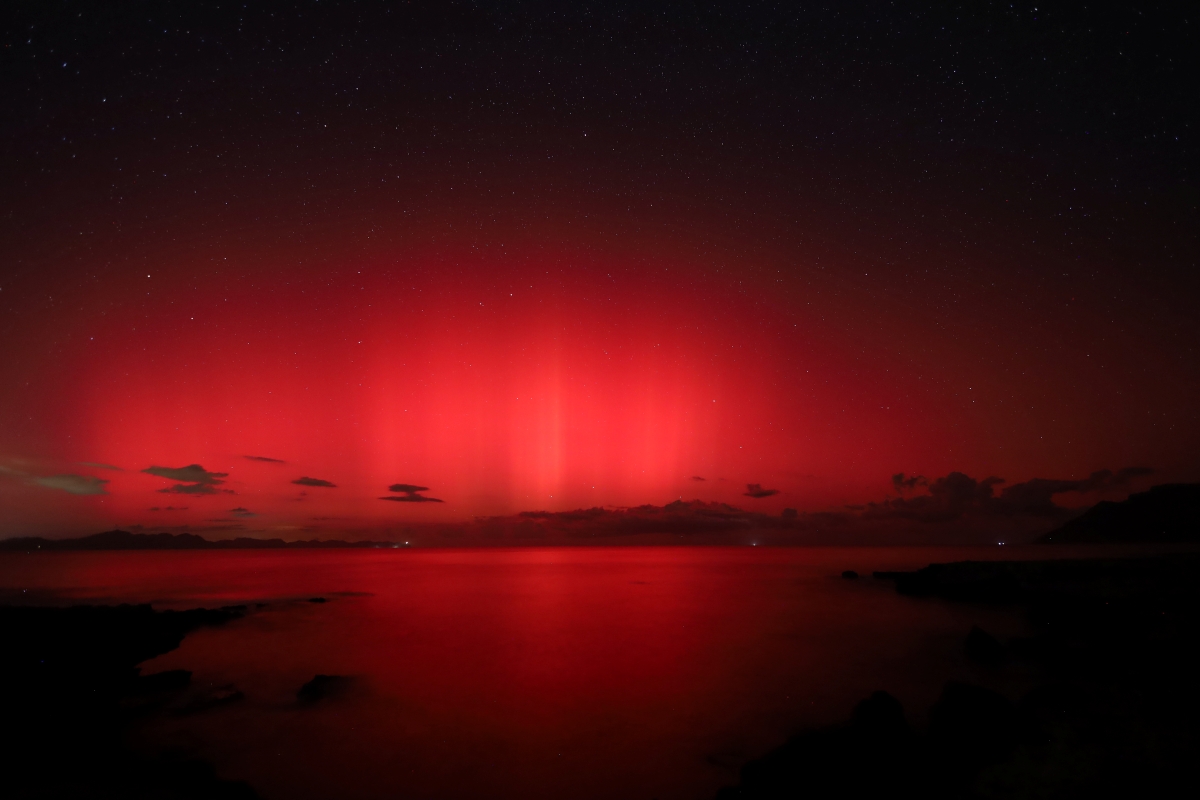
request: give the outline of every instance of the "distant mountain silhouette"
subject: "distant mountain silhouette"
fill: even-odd
[[[186,533],[176,534],[165,533],[145,534],[134,533],[122,530],[113,530],[79,538],[55,540],[38,537],[28,537],[0,540],[0,551],[31,550],[70,551],[97,550],[191,550],[214,549],[291,549],[314,548],[388,548],[398,546],[392,542],[362,541],[350,542],[338,540],[285,541],[281,539],[261,539],[242,537],[230,540],[209,541],[198,535]]]
[[[1083,514],[1044,536],[1039,541],[1046,543],[1162,542],[1200,542],[1200,483],[1158,485],[1145,492],[1133,494],[1123,502],[1102,501]]]

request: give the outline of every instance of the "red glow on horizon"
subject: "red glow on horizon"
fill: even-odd
[[[1068,452],[1052,444],[1099,422],[1094,416],[1061,421],[1057,411],[1082,389],[1073,386],[1052,405],[1029,413],[1046,391],[1035,381],[1013,383],[974,364],[979,354],[955,342],[934,342],[904,306],[842,302],[839,286],[778,281],[765,266],[754,281],[680,245],[551,248],[533,244],[467,247],[391,245],[365,255],[338,254],[334,236],[307,262],[290,250],[155,255],[143,273],[120,276],[80,302],[80,313],[47,318],[41,328],[66,343],[51,365],[28,364],[29,389],[7,401],[28,423],[11,429],[5,451],[40,455],[21,469],[27,475],[76,473],[106,480],[104,495],[70,496],[18,479],[4,481],[11,534],[35,532],[89,532],[108,526],[239,530],[291,538],[337,531],[543,510],[667,503],[678,498],[723,502],[776,515],[785,507],[816,511],[881,498],[896,471],[937,475],[957,469],[1024,480],[1032,460],[1051,474],[1083,473],[1116,461],[1100,442]],[[176,483],[141,470],[194,464],[228,476],[207,495],[160,493]],[[418,484],[444,503],[380,502],[394,483]],[[746,497],[747,483],[779,490],[777,495]],[[336,488],[293,484],[302,475],[336,484]],[[116,465],[120,471],[86,467],[84,463]]]
[[[479,258],[460,281],[447,281],[422,268],[355,270],[323,281],[316,275],[273,290],[269,297],[213,297],[202,289],[148,322],[149,332],[110,323],[101,330],[110,344],[87,368],[88,417],[79,435],[86,449],[127,467],[192,463],[231,473],[226,486],[238,492],[237,502],[195,497],[190,505],[251,505],[283,515],[300,493],[287,482],[304,472],[339,484],[337,490],[308,489],[303,501],[327,513],[379,519],[397,518],[398,508],[371,501],[397,480],[427,484],[446,504],[406,507],[403,518],[445,519],[530,509],[665,502],[678,496],[738,497],[748,481],[788,486],[790,495],[757,504],[771,508],[796,503],[804,472],[835,472],[834,481],[851,482],[861,474],[861,442],[845,441],[848,434],[894,451],[867,469],[883,474],[899,455],[883,414],[863,416],[849,433],[829,424],[867,388],[839,373],[836,350],[813,346],[787,315],[756,298],[722,297],[701,281],[685,288],[671,282],[669,265],[635,273],[602,263],[567,272],[561,260],[527,263],[519,271]],[[137,515],[148,495],[114,493],[113,510]],[[246,453],[288,461],[286,465],[246,462]],[[145,476],[137,484],[163,486],[166,482]],[[304,295],[320,292],[316,305]]]

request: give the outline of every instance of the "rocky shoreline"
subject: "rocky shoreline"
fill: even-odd
[[[738,784],[720,791],[719,800],[738,798],[917,796],[935,798],[1073,798],[1167,796],[1190,783],[1199,744],[1200,691],[1195,681],[1197,636],[1200,632],[1200,595],[1194,583],[1200,557],[1190,554],[1149,558],[935,564],[913,573],[876,573],[906,595],[958,602],[1008,606],[1025,615],[1031,634],[1002,642],[976,627],[964,635],[965,655],[985,670],[1021,669],[1036,676],[1035,687],[1014,698],[981,686],[950,682],[930,712],[926,730],[911,727],[898,700],[879,691],[856,706],[851,721],[841,726],[798,734],[781,747],[744,767]]]
[[[58,607],[0,607],[0,627],[4,641],[0,672],[6,690],[2,706],[7,740],[3,749],[5,796],[17,798],[187,798],[191,800],[247,800],[258,796],[246,783],[219,779],[211,765],[182,754],[169,753],[152,759],[135,754],[125,740],[139,719],[177,702],[189,688],[191,673],[180,670],[142,676],[137,664],[178,647],[188,633],[202,626],[224,624],[243,615],[245,607],[156,612],[148,605]]]
[[[960,798],[1165,796],[1173,786],[1185,785],[1200,746],[1200,693],[1193,678],[1200,621],[1200,595],[1194,585],[1200,554],[1143,558],[934,564],[912,573],[876,573],[875,579],[894,581],[897,592],[917,598],[1009,608],[1027,619],[1027,634],[1003,641],[976,627],[963,633],[964,654],[986,675],[1033,675],[1032,689],[1007,694],[979,685],[951,681],[921,727],[912,725],[899,701],[882,691],[861,701],[846,724],[797,734],[773,752],[744,766],[738,783],[719,792],[719,800],[738,798],[910,796]],[[0,657],[0,675],[9,689],[3,702],[8,741],[3,751],[7,797],[256,798],[248,784],[219,778],[212,766],[183,754],[139,755],[127,745],[128,734],[152,713],[189,714],[241,699],[235,687],[196,687],[183,669],[143,676],[136,665],[179,646],[186,634],[202,626],[224,624],[247,613],[246,607],[157,612],[147,605],[0,608],[0,626],[6,645]],[[309,705],[343,689],[347,679],[320,674],[297,692],[297,703]]]

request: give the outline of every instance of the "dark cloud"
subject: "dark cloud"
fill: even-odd
[[[744,496],[761,499],[781,493],[777,489],[764,489],[761,484],[746,484],[747,491],[744,493]]]
[[[426,502],[432,502],[443,503],[440,499],[428,497],[418,494],[420,492],[428,491],[429,487],[422,486],[411,484],[397,483],[388,487],[388,491],[398,493],[398,496],[386,496],[378,499],[396,502],[413,502],[417,503]]]
[[[994,504],[993,511],[1014,514],[1019,513],[1043,515],[1053,514],[1061,509],[1053,501],[1053,495],[1074,491],[1089,491],[1085,487],[1086,481],[1078,481],[1036,478],[1025,482],[1007,487],[1002,490],[998,503]]]
[[[243,507],[238,507],[229,510],[229,513],[235,517],[242,518],[249,518],[257,516],[256,514]]]
[[[894,518],[930,522],[949,521],[960,517],[969,512],[994,513],[998,508],[993,488],[996,484],[1004,482],[1001,478],[989,477],[980,481],[960,472],[954,472],[926,484],[929,494],[914,497],[885,500],[881,503],[870,503],[863,514],[869,518]],[[893,477],[893,486],[898,482]]]
[[[305,476],[292,481],[293,484],[314,487],[319,487],[336,488],[336,484],[325,480],[313,478]]]
[[[1024,483],[1005,488],[1000,495],[1001,502],[1008,505],[1012,513],[1053,514],[1061,509],[1051,500],[1054,495],[1066,492],[1100,492],[1128,485],[1135,478],[1153,474],[1153,469],[1142,467],[1123,468],[1116,473],[1106,469],[1093,472],[1087,479],[1079,480],[1033,479]]]
[[[219,489],[207,484],[177,484],[169,487],[157,490],[159,493],[188,495],[197,496],[212,495],[220,493],[234,494],[233,490],[223,489]]]
[[[42,477],[34,477],[31,482],[42,487],[60,490],[75,495],[103,495],[107,493],[104,487],[110,481],[93,477],[73,474],[67,474]]]
[[[1154,469],[1147,467],[1126,467],[1114,473],[1108,470],[1103,470],[1093,473],[1087,480],[1092,483],[1093,487],[1085,490],[1094,490],[1099,491],[1126,486],[1135,478],[1148,476],[1155,473]]]
[[[101,462],[78,462],[80,465],[95,468],[116,471],[124,471],[121,467]]]
[[[398,502],[414,502],[418,503],[425,502],[430,502],[443,503],[444,501],[440,499],[423,496],[418,494],[412,493],[393,496],[383,496],[378,499],[389,501]]]
[[[413,493],[418,492],[428,491],[429,487],[408,484],[398,483],[388,487],[388,491],[393,492]]]
[[[1122,484],[1136,477],[1143,477],[1151,475],[1155,473],[1155,469],[1148,467],[1129,467],[1121,470],[1115,476],[1114,485],[1118,482]]]
[[[153,466],[146,468],[142,472],[175,481],[190,483],[199,483],[213,485],[223,483],[223,478],[227,477],[228,473],[209,472],[198,464],[192,464],[184,467],[176,468]]]
[[[893,487],[899,493],[911,490],[918,486],[927,486],[929,481],[923,476],[912,476],[906,477],[903,471],[892,476]]]
[[[223,482],[228,473],[209,472],[198,464],[192,464],[185,467],[175,468],[156,466],[148,467],[141,472],[181,483],[157,491],[163,493],[193,495],[211,495],[219,492],[233,494],[232,490],[215,488]]]
[[[1102,491],[1127,485],[1135,478],[1151,474],[1153,470],[1142,467],[1130,467],[1114,473],[1110,470],[1100,470],[1081,480],[1071,480],[1038,478],[1004,487],[997,495],[996,489],[1005,479],[992,476],[979,481],[961,472],[954,472],[930,482],[923,478],[916,482],[900,473],[892,477],[897,490],[926,486],[929,494],[887,500],[866,506],[864,517],[878,519],[891,518],[930,522],[952,521],[967,516],[992,517],[1035,516],[1051,516],[1066,513],[1066,509],[1053,502],[1054,495],[1070,492],[1082,493]]]
[[[148,510],[155,512],[162,511],[187,511],[189,507],[180,507],[169,506],[165,507],[152,507]]]
[[[702,482],[706,480],[705,478],[697,475],[695,475],[691,477],[692,482],[693,481]]]
[[[245,455],[244,458],[252,461],[279,464],[285,464],[286,462],[282,460],[268,457]]]

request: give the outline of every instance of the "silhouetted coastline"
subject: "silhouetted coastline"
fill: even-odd
[[[1163,484],[1152,487],[1147,491],[1133,494],[1121,502],[1102,501],[1074,519],[1042,537],[1040,541],[1048,543],[1171,542],[1200,542],[1200,483],[1184,484]]]
[[[1120,502],[1103,501],[1082,513],[1051,504],[1038,480],[1015,485],[1028,504],[1017,504],[1012,491],[1000,498],[980,495],[979,482],[956,473],[935,483],[939,493],[832,511],[765,513],[714,502],[676,500],[661,506],[648,504],[632,507],[596,507],[562,511],[534,510],[455,522],[412,522],[389,534],[404,541],[320,539],[290,541],[243,535],[236,538],[211,540],[191,531],[146,533],[116,530],[75,538],[22,537],[0,540],[0,552],[162,550],[399,548],[411,546],[667,545],[853,545],[1027,543],[1075,544],[1080,543],[1139,544],[1200,542],[1200,484],[1162,484]],[[1046,534],[1046,529],[1073,515],[1079,515]]]
[[[1022,670],[1037,676],[1034,688],[1013,699],[984,687],[950,681],[930,712],[927,730],[911,728],[898,700],[881,691],[859,703],[848,725],[798,734],[776,750],[744,766],[739,784],[720,791],[719,800],[738,798],[912,796],[942,798],[975,797],[1162,797],[1190,783],[1200,739],[1194,723],[1200,711],[1200,693],[1194,679],[1195,642],[1200,631],[1200,596],[1194,581],[1200,556],[1189,554],[1154,558],[934,564],[916,572],[876,573],[877,578],[896,580],[897,591],[912,596],[969,603],[1010,606],[1025,614],[1031,634],[1002,642],[976,626],[964,638],[965,655],[985,671]]]
[[[179,702],[191,681],[191,672],[177,670],[142,676],[136,664],[177,648],[188,632],[205,625],[221,625],[242,615],[243,607],[181,611],[155,611],[148,605],[56,607],[0,607],[0,629],[4,635],[0,674],[7,691],[3,706],[7,743],[3,751],[5,796],[20,798],[128,797],[141,798],[249,799],[258,796],[246,783],[218,779],[213,766],[184,754],[165,754],[154,758],[139,756],[126,747],[126,735],[140,717]]]
[[[240,549],[379,548],[394,548],[404,546],[398,543],[377,541],[309,540],[287,541],[277,538],[265,539],[242,537],[226,540],[209,540],[195,534],[185,533],[134,533],[117,529],[79,538],[59,539],[48,539],[40,537],[25,537],[0,540],[0,551],[90,551],[113,550],[215,550]]]
[[[917,796],[932,797],[1071,797],[1160,796],[1187,778],[1200,738],[1192,723],[1200,712],[1200,695],[1190,671],[1200,627],[1200,599],[1194,587],[1198,553],[1143,558],[943,563],[910,572],[876,573],[875,580],[893,580],[899,593],[928,600],[1007,608],[1026,616],[1026,634],[1000,638],[978,627],[963,631],[962,650],[984,677],[1017,673],[1032,676],[1032,688],[1011,694],[959,681],[948,682],[924,725],[912,723],[898,699],[877,691],[857,705],[846,725],[800,732],[777,749],[745,765],[738,784],[722,790],[718,798]],[[212,767],[185,754],[141,756],[124,747],[125,735],[153,713],[186,716],[242,701],[236,686],[193,687],[186,669],[140,676],[136,664],[177,647],[187,633],[203,625],[221,625],[245,613],[244,607],[160,613],[145,606],[0,607],[0,626],[8,645],[0,659],[0,673],[12,689],[5,708],[10,731],[23,732],[4,753],[15,797],[95,796],[226,798],[257,796],[248,784],[220,779]],[[353,687],[352,678],[319,673],[295,692],[299,707],[321,704]]]

